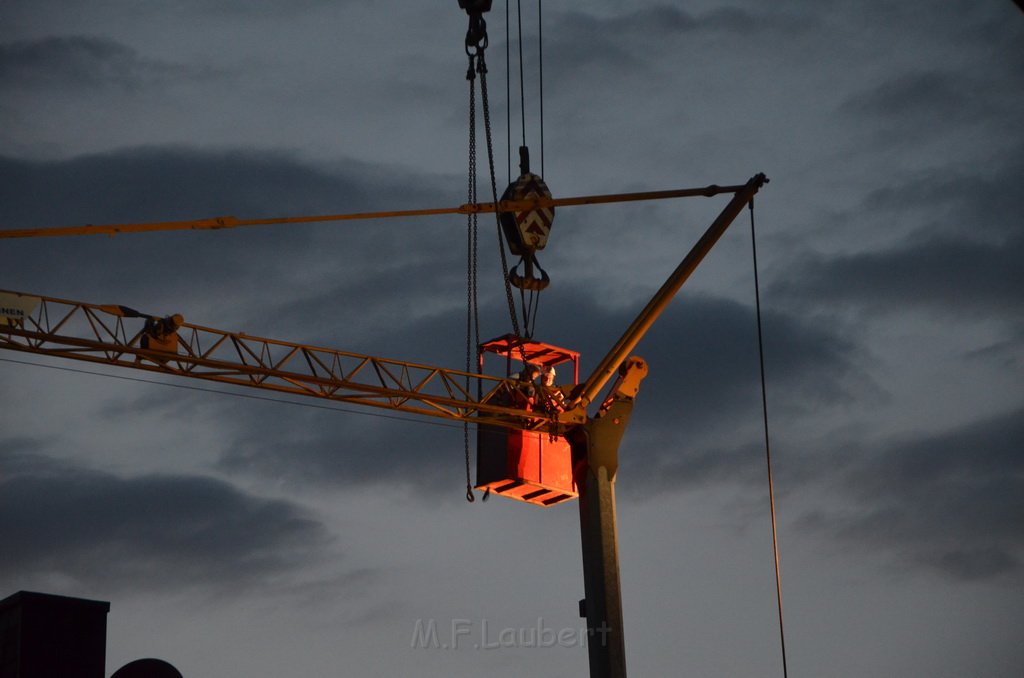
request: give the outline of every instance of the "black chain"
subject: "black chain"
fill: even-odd
[[[465,368],[465,386],[467,394],[471,386],[470,379],[473,331],[475,324],[476,334],[476,343],[479,344],[479,325],[477,299],[477,216],[474,212],[467,216],[467,310]],[[476,122],[474,56],[470,54],[467,78],[470,82],[469,101],[469,145],[467,189],[468,203],[473,204],[477,201],[476,181],[477,175],[476,150]],[[463,422],[466,479],[466,500],[472,503],[475,499],[472,488],[470,464],[470,448],[469,421]]]

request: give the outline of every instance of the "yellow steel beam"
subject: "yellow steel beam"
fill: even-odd
[[[151,317],[117,305],[98,305],[0,290],[0,301],[7,300],[0,326],[0,348],[175,375],[419,414],[461,422],[477,422],[482,416],[490,426],[553,432],[559,427],[558,415],[520,409],[513,404],[514,382],[497,377],[270,339],[194,325],[179,318],[171,342],[145,345],[144,323]],[[168,350],[155,349],[154,345],[167,346]]]
[[[751,201],[762,185],[768,181],[764,174],[757,174],[736,192],[734,196],[646,306],[581,387],[579,392],[567,406],[568,409],[585,408],[594,401],[602,388],[616,372],[675,295],[740,212]]]
[[[544,207],[557,207],[604,204],[620,202],[641,201],[700,196],[709,197],[724,193],[735,193],[744,187],[711,185],[701,188],[689,188],[669,190],[584,196],[564,198],[538,198],[494,203],[467,203],[458,207],[384,211],[256,219],[244,219],[228,216],[179,221],[135,223],[18,229],[0,229],[0,239],[93,235],[115,235],[123,233],[137,233],[180,230],[216,230],[247,226],[295,224],[408,217],[519,211]]]

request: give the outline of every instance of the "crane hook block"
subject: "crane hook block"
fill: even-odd
[[[514,212],[501,212],[498,218],[512,254],[518,256],[527,256],[545,247],[554,217],[554,207],[528,207]],[[519,150],[524,161],[520,165],[522,174],[516,181],[509,185],[502,196],[501,201],[519,201],[540,198],[551,198],[552,194],[541,177],[529,171],[528,158],[524,147]]]
[[[468,14],[481,14],[490,11],[492,4],[492,0],[459,0],[458,4],[460,8],[465,10]]]

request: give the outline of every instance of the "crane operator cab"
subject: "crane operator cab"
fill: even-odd
[[[546,432],[513,429],[480,423],[477,428],[477,489],[541,506],[550,506],[578,497],[570,445],[565,437]],[[486,355],[504,358],[505,375],[511,382],[509,404],[521,409],[552,412],[562,408],[565,392],[556,382],[575,385],[579,378],[579,352],[508,334],[479,345],[478,357],[480,372],[484,370]]]

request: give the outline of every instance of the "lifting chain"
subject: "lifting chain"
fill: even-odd
[[[477,160],[476,137],[476,79],[479,74],[492,202],[498,202],[487,84],[487,68],[484,56],[488,41],[483,13],[490,10],[491,0],[459,0],[459,6],[469,13],[469,25],[465,41],[465,50],[469,60],[466,77],[470,84],[469,117],[468,202],[473,205],[477,199],[476,182]],[[467,319],[466,370],[467,374],[471,371],[472,343],[471,335],[475,332],[476,344],[480,344],[477,299],[477,221],[476,213],[469,215],[467,226]],[[513,329],[515,336],[522,336],[517,317],[505,250],[505,243],[499,215],[495,212],[500,256],[507,302]],[[467,421],[464,425],[464,440],[466,479],[466,498],[470,503],[475,500],[472,488],[470,462],[469,425]],[[521,359],[526,364],[525,350],[520,346]],[[467,391],[470,387],[468,375],[466,385]]]
[[[471,371],[472,347],[480,342],[477,289],[477,247],[478,221],[476,212],[467,215],[467,313],[465,359],[465,389],[468,394],[471,387],[471,379],[469,375]],[[475,86],[473,54],[470,54],[470,67],[466,77],[470,82],[469,111],[469,141],[467,195],[467,203],[473,204],[477,201],[476,123]],[[466,478],[466,498],[471,504],[475,499],[472,487],[470,465],[470,446],[469,423],[465,421],[463,425]],[[467,53],[469,53],[469,38],[467,34]],[[481,384],[477,379],[478,392]]]

